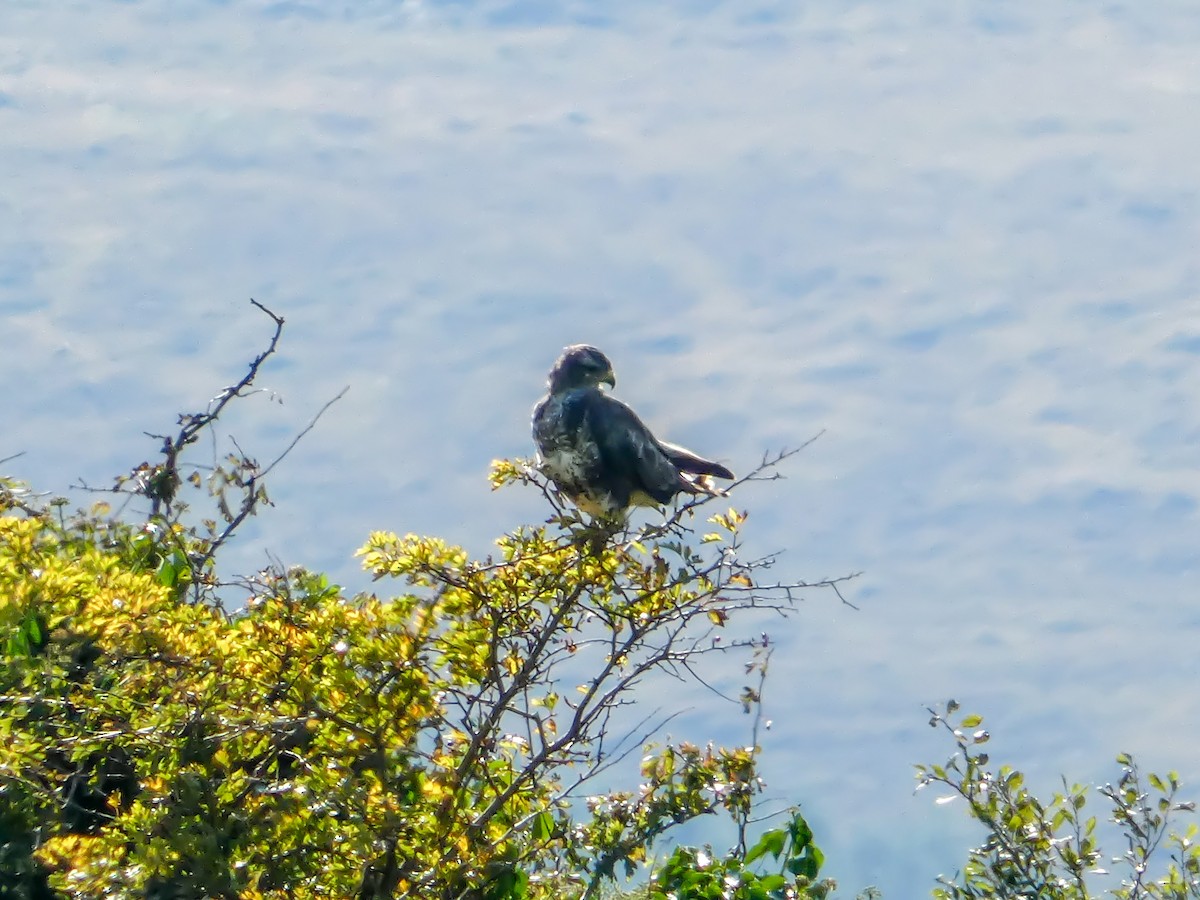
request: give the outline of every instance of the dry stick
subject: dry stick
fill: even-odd
[[[252,298],[250,302],[271,318],[275,326],[274,331],[266,349],[257,355],[240,381],[222,391],[210,401],[208,407],[204,412],[195,414],[184,414],[179,417],[180,431],[174,437],[148,433],[147,436],[163,440],[163,454],[166,458],[162,473],[174,483],[179,482],[177,464],[179,453],[196,440],[202,430],[217,419],[226,406],[254,382],[263,363],[275,353],[286,320]],[[149,495],[152,501],[151,518],[161,516],[164,504],[169,510],[174,494],[173,487],[166,497],[160,489]]]

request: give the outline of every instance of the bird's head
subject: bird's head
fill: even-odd
[[[548,383],[551,393],[577,388],[607,384],[614,388],[616,383],[610,360],[598,349],[585,343],[566,347],[549,372]]]

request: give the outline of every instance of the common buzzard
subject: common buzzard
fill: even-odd
[[[608,358],[595,347],[583,344],[566,347],[549,372],[547,394],[533,409],[532,430],[542,470],[577,507],[594,516],[614,516],[632,505],[651,506],[669,504],[678,493],[719,495],[723,492],[707,483],[710,476],[727,479],[736,477],[727,467],[656,438],[630,407],[602,391],[600,385],[615,387],[615,376]]]

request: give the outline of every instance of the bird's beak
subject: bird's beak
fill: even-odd
[[[610,370],[601,378],[600,383],[609,385],[610,388],[615,388],[616,383],[615,374]]]

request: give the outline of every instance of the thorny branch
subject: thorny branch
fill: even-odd
[[[186,562],[194,602],[201,602],[207,591],[218,584],[210,569],[218,551],[232,538],[242,524],[264,504],[271,505],[263,481],[313,428],[329,408],[346,394],[348,386],[327,401],[276,457],[263,467],[243,450],[234,438],[229,438],[236,451],[218,462],[214,425],[233,401],[264,390],[253,387],[266,361],[276,353],[286,320],[253,298],[249,301],[273,322],[273,330],[265,348],[254,357],[241,379],[218,392],[201,411],[178,415],[178,430],[171,434],[146,434],[162,442],[158,463],[143,462],[129,474],[118,478],[112,489],[93,488],[81,480],[77,486],[86,491],[146,497],[150,502],[146,528],[182,554]],[[205,536],[198,533],[195,527],[185,529],[186,538],[176,534],[176,528],[189,506],[178,499],[178,491],[185,482],[201,487],[200,469],[208,467],[207,487],[220,515],[221,527],[213,520],[204,520]],[[204,467],[184,461],[188,449],[198,442],[207,429],[214,441],[212,466]]]

